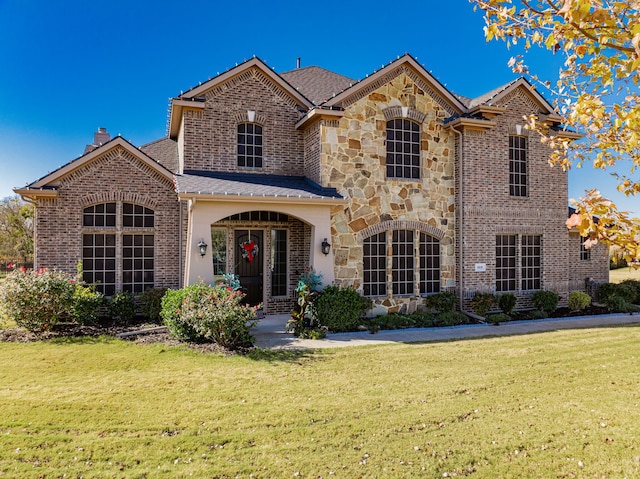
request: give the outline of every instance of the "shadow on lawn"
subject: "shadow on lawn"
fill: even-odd
[[[250,359],[257,361],[276,362],[295,362],[304,359],[317,359],[317,352],[313,352],[312,350],[294,349],[290,350],[277,350],[256,348],[249,351],[245,356]]]

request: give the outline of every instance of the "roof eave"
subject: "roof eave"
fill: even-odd
[[[41,198],[57,198],[58,194],[58,189],[51,189],[33,188],[27,187],[25,188],[14,188],[13,191],[18,195],[25,201],[30,200],[34,201]]]
[[[334,197],[309,197],[288,195],[284,196],[251,195],[241,194],[211,193],[178,191],[177,193],[179,200],[188,200],[195,199],[201,201],[232,202],[266,203],[270,204],[281,203],[312,205],[342,205],[346,203],[346,199]]]
[[[405,54],[399,59],[390,63],[374,73],[350,87],[326,102],[322,105],[331,106],[336,105],[346,98],[352,95],[360,89],[365,88],[372,83],[376,81],[382,76],[387,74],[391,70],[398,67],[402,63],[408,64],[423,76],[439,94],[443,96],[452,106],[460,114],[468,110],[464,104],[444,86],[409,54]]]
[[[333,110],[318,108],[314,108],[306,113],[304,117],[296,123],[295,128],[298,129],[305,127],[313,123],[318,120],[325,118],[334,119],[338,119],[344,116],[344,110]]]
[[[178,98],[171,99],[171,109],[169,129],[169,137],[174,140],[178,137],[180,129],[182,115],[184,110],[203,110],[205,106],[204,102],[189,100],[185,100]]]
[[[456,129],[460,127],[464,129],[475,130],[488,130],[492,128],[497,124],[495,121],[464,117],[459,117],[445,124],[445,128]]]
[[[503,114],[507,109],[504,107],[500,107],[492,105],[482,104],[474,107],[469,110],[469,114],[474,115],[480,114],[486,117],[492,117]]]

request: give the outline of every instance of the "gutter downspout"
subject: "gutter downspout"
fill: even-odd
[[[458,241],[458,274],[459,282],[458,286],[459,296],[459,308],[462,313],[469,314],[464,311],[464,300],[463,295],[464,281],[463,240],[464,236],[463,231],[464,220],[463,199],[463,180],[464,148],[463,133],[452,126],[451,130],[458,136],[460,145],[458,159],[458,203],[457,207],[458,215],[457,219],[458,223],[459,236]]]

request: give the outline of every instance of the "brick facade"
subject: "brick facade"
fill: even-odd
[[[303,96],[305,85],[315,85],[304,73],[277,75],[256,58],[172,100],[169,136],[140,148],[103,145],[90,154],[90,160],[78,159],[80,167],[69,166],[17,192],[36,201],[36,265],[74,272],[82,253],[82,208],[105,201],[132,202],[155,211],[155,277],[157,286],[179,287],[196,277],[189,267],[209,268],[210,256],[202,258],[194,252],[195,244],[211,226],[226,228],[231,239],[234,229],[258,228],[265,232],[264,254],[270,251],[270,230],[275,227],[288,229],[288,288],[286,297],[270,297],[270,259],[265,256],[264,301],[267,314],[288,312],[295,302],[295,285],[305,269],[329,262],[331,281],[363,292],[364,264],[363,243],[378,233],[406,230],[435,239],[439,247],[439,291],[457,290],[465,308],[475,292],[496,291],[496,235],[540,236],[541,288],[558,291],[564,300],[571,289],[584,289],[584,278],[607,279],[607,248],[596,246],[589,260],[580,260],[580,238],[567,232],[567,174],[548,165],[549,152],[535,133],[523,129],[525,115],[552,113],[550,106],[524,83],[515,82],[477,101],[456,98],[407,55],[358,83],[318,68],[324,80],[335,82],[334,95],[315,104]],[[319,188],[336,191],[342,198],[308,200],[309,209],[293,198],[265,197],[265,202],[255,202],[251,181],[230,200],[226,191],[179,191],[162,164],[178,177],[188,171],[304,177]],[[419,179],[394,178],[387,175],[387,121],[408,120],[419,126]],[[261,125],[263,145],[262,167],[238,167],[237,138],[239,122]],[[519,198],[510,193],[509,135],[525,137],[527,194]],[[374,297],[377,312],[414,310],[423,304],[417,268],[412,293],[394,296],[389,287],[385,295]],[[228,220],[234,213],[268,211],[290,214],[286,224]],[[230,240],[226,267],[232,272],[237,261],[237,246]],[[331,242],[331,254],[326,258],[317,251],[324,236]],[[518,276],[519,307],[527,307],[530,291],[523,291]],[[392,262],[390,258],[386,268],[386,282],[393,283]],[[412,254],[418,263],[421,251],[416,243]],[[387,254],[392,257],[394,246],[388,238]],[[324,85],[315,91],[326,91],[333,85]]]

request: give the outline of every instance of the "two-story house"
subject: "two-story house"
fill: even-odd
[[[606,248],[599,246],[585,253],[580,237],[567,231],[567,174],[548,165],[549,150],[525,126],[524,117],[533,113],[546,120],[558,135],[575,135],[562,129],[551,105],[525,80],[521,78],[473,100],[451,93],[408,54],[359,81],[314,66],[278,74],[256,57],[172,99],[167,137],[138,148],[119,136],[111,140],[99,129],[93,146],[82,156],[16,192],[36,205],[36,266],[73,271],[82,260],[84,279],[108,295],[122,289],[137,292],[160,286],[175,288],[202,280],[211,283],[223,272],[236,272],[251,304],[263,302],[267,314],[287,312],[293,307],[295,283],[310,266],[323,275],[324,284],[350,285],[375,301],[377,311],[415,310],[426,295],[447,290],[458,291],[462,306],[476,291],[515,292],[524,307],[533,290],[552,289],[566,296],[571,289],[584,289],[584,278],[608,279]]]

